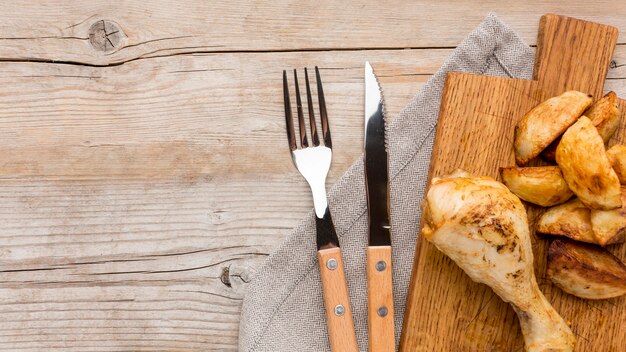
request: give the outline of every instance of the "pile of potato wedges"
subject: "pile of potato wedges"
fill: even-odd
[[[606,299],[626,294],[626,265],[602,247],[624,243],[626,235],[626,146],[617,144],[608,149],[607,144],[620,125],[621,114],[615,93],[611,92],[595,102],[591,96],[577,91],[567,91],[560,95],[546,100],[529,111],[518,123],[515,129],[514,142],[516,166],[500,168],[503,183],[516,195],[528,203],[547,208],[536,223],[536,232],[543,235],[563,236],[550,244],[548,254],[548,278],[564,291],[579,297],[589,299]],[[527,166],[547,163],[530,162],[540,157],[551,166]]]

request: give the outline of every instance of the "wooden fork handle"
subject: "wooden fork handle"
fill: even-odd
[[[320,269],[324,300],[331,351],[336,352],[357,352],[358,348],[351,308],[340,247],[335,247],[327,249],[321,249],[317,253]]]
[[[368,318],[369,352],[395,352],[394,318],[393,293],[392,286],[391,246],[370,246],[367,250],[367,267],[368,299]]]

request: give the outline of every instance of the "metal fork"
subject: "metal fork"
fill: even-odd
[[[306,85],[306,92],[312,147],[307,138],[306,128],[297,74],[294,68],[294,79],[297,111],[299,126],[300,148],[298,148],[295,134],[289,89],[286,71],[283,71],[283,88],[288,142],[294,164],[298,170],[308,183],[312,191],[316,221],[317,258],[319,263],[330,344],[332,351],[354,351],[358,350],[347,286],[339,242],[332,220],[328,204],[325,185],[332,158],[332,145],[325,101],[319,70],[317,66],[315,68],[317,87],[319,110],[321,121],[323,146],[320,142],[317,131],[313,104],[307,68],[304,69]]]

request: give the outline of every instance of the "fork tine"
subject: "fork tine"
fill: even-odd
[[[288,142],[290,150],[293,151],[297,149],[295,137],[295,133],[293,124],[293,120],[290,101],[289,91],[287,77],[286,72],[287,71],[283,70],[283,81],[284,101],[284,105],[286,120],[286,125]]]
[[[297,111],[298,118],[299,124],[299,131],[301,142],[301,147],[304,148],[308,147],[308,142],[306,132],[306,126],[304,120],[302,105],[296,69],[294,69],[294,75],[296,95]]]
[[[327,115],[326,106],[321,80],[318,67],[315,66],[318,96],[320,110],[320,114],[322,130],[323,138],[325,146],[332,149],[332,144]]]
[[[304,69],[305,74],[306,86],[307,101],[310,125],[312,137],[312,142],[314,146],[320,146],[319,138],[317,133],[315,117],[313,105],[312,100],[310,87],[307,68]]]

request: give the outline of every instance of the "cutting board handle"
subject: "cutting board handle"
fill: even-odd
[[[539,82],[540,92],[545,96],[539,97],[540,101],[558,95],[567,90],[578,90],[592,95],[596,101],[603,95],[603,86],[618,37],[618,31],[616,27],[553,14],[546,14],[541,17],[538,32],[533,79]]]

